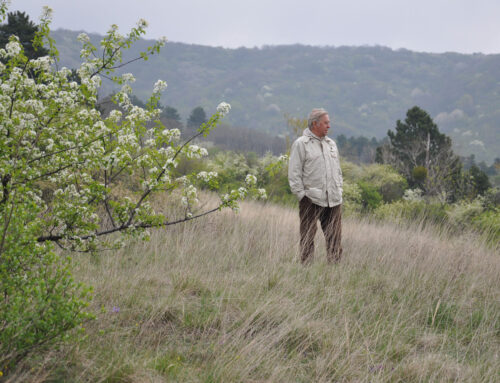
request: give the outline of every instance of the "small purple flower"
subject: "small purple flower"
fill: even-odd
[[[369,371],[373,373],[375,373],[384,369],[384,365],[382,364],[378,364],[380,365],[375,365],[370,367]]]
[[[118,313],[120,310],[121,309],[117,306],[113,306],[112,311],[114,313]]]

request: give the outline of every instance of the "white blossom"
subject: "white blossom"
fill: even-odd
[[[53,10],[49,6],[45,6],[44,5],[42,14],[40,18],[43,20],[50,20],[52,17]]]
[[[16,39],[13,39],[7,43],[5,47],[7,54],[7,56],[14,56],[18,55],[21,51],[21,44],[20,44],[18,39],[17,36],[12,36]]]
[[[199,202],[197,198],[197,189],[192,185],[187,185],[183,191],[183,196],[181,200],[181,203],[185,206],[190,206]]]
[[[227,115],[229,112],[231,108],[230,104],[229,104],[225,102],[221,102],[217,107],[217,112],[223,116]]]
[[[144,143],[144,145],[148,147],[152,147],[154,146],[156,142],[155,139],[151,138],[149,139],[147,139]]]
[[[259,188],[258,190],[257,188],[258,198],[263,199],[267,199],[267,194],[265,189]]]
[[[46,71],[48,71],[53,62],[53,59],[49,56],[43,56],[31,61],[31,64],[34,69],[38,69]],[[64,72],[63,70],[62,75],[66,74],[65,70]]]
[[[137,26],[140,28],[144,28],[148,27],[148,22],[144,19],[140,18],[137,24]]]
[[[120,120],[122,116],[122,112],[118,110],[115,109],[111,111],[108,117],[109,120],[114,123],[118,123]]]
[[[121,77],[124,82],[128,83],[132,83],[136,80],[132,73],[123,73]]]
[[[178,161],[173,159],[168,159],[166,162],[165,167],[172,167],[176,168],[178,165]]]
[[[164,172],[162,176],[161,175],[160,181],[165,183],[169,183],[171,179],[170,178],[169,174],[165,171]]]
[[[181,133],[179,129],[164,129],[161,134],[166,138],[167,142],[175,142],[179,140],[181,135]]]
[[[164,36],[162,36],[158,41],[158,45],[161,47],[165,46],[166,42],[168,41],[166,37]]]
[[[214,178],[218,177],[218,173],[213,171],[211,172],[202,171],[197,174],[197,178],[203,180],[204,182],[208,182]]]
[[[82,43],[86,43],[90,42],[90,40],[89,36],[85,33],[81,33],[77,36],[77,40],[81,42]]]
[[[142,156],[137,160],[137,164],[140,166],[147,166],[150,160],[150,156],[147,154],[146,154]]]
[[[245,197],[247,193],[248,192],[246,188],[242,187],[241,186],[238,190],[238,194],[240,199],[246,198]]]
[[[423,199],[422,196],[423,191],[421,189],[417,188],[415,189],[409,189],[405,190],[404,194],[403,199],[407,201],[420,201]]]
[[[162,80],[159,80],[154,84],[153,93],[157,94],[162,92],[167,88],[167,84],[166,82]]]
[[[279,162],[287,162],[289,158],[288,155],[280,155],[278,159]]]
[[[127,83],[125,83],[121,88],[121,92],[122,92],[126,94],[132,94],[133,91],[131,86]]]
[[[185,186],[189,185],[188,184],[188,180],[186,176],[181,176],[183,177],[179,177],[175,180],[179,183],[183,184]]]
[[[54,140],[50,138],[48,139],[47,140],[47,144],[46,149],[50,151],[53,149],[54,141]]]
[[[246,177],[245,182],[248,186],[255,186],[257,182],[257,178],[253,175],[252,174],[248,174]]]
[[[187,150],[186,154],[189,159],[197,158],[198,159],[208,155],[208,151],[204,148],[200,147],[196,145],[190,145],[187,149]]]

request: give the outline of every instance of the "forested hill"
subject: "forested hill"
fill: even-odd
[[[477,159],[491,162],[500,155],[500,55],[468,55],[452,53],[437,54],[419,53],[406,50],[393,50],[383,47],[317,47],[300,45],[229,49],[167,42],[160,55],[149,60],[128,66],[124,71],[134,73],[137,79],[134,88],[135,95],[144,100],[150,93],[156,79],[166,80],[169,86],[162,98],[162,104],[176,107],[185,121],[193,107],[200,105],[210,114],[219,102],[224,100],[233,106],[227,121],[234,125],[263,130],[277,134],[284,131],[286,125],[283,115],[287,113],[295,117],[305,117],[312,107],[322,106],[334,114],[334,134],[374,136],[380,138],[386,135],[388,129],[393,129],[397,119],[404,119],[407,110],[415,104],[429,112],[442,131],[451,136],[455,144],[455,150],[462,155],[475,154]],[[76,39],[79,32],[60,30],[52,32],[60,52],[62,65],[73,68],[78,65],[80,46]],[[145,40],[136,45],[130,55],[136,55],[152,42]],[[112,90],[105,81],[105,93]],[[97,43],[99,36],[91,35],[91,39]]]

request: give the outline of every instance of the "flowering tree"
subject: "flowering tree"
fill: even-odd
[[[142,21],[126,36],[119,34],[117,27],[112,26],[97,49],[85,34],[80,35],[82,64],[77,70],[80,81],[76,83],[69,68],[55,69],[57,50],[49,34],[50,11],[46,8],[33,43],[35,48],[47,47],[50,55],[34,59],[27,58],[17,36],[11,36],[4,49],[0,51],[0,118],[0,292],[0,363],[19,360],[34,347],[60,336],[90,316],[84,311],[90,290],[74,282],[68,269],[68,260],[57,257],[54,246],[82,251],[96,250],[103,246],[119,246],[124,236],[137,235],[147,236],[147,229],[170,225],[194,219],[226,207],[237,209],[237,201],[249,195],[264,195],[265,191],[256,189],[255,177],[248,177],[246,184],[222,196],[219,205],[207,211],[196,211],[198,195],[195,183],[204,182],[216,188],[218,175],[214,172],[204,172],[175,177],[174,170],[181,157],[199,158],[207,155],[207,150],[191,143],[197,136],[207,135],[230,110],[229,104],[222,102],[216,112],[191,138],[181,142],[179,129],[166,129],[157,118],[161,112],[157,107],[161,93],[168,85],[159,79],[145,108],[134,106],[129,97],[134,77],[130,74],[116,75],[115,70],[127,64],[122,57],[123,50],[131,46],[145,32],[146,22]],[[177,191],[185,214],[172,220],[163,213],[155,211],[149,201],[153,194]],[[103,77],[122,86],[112,99],[119,106],[104,118],[98,110],[97,94]],[[158,53],[166,40],[162,39],[133,61]],[[138,191],[122,190],[123,179],[131,181]],[[0,12],[5,17],[6,9],[5,2],[0,2]]]

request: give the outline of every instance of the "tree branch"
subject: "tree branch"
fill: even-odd
[[[130,225],[135,215],[135,213],[142,203],[152,191],[154,189],[148,188],[143,194],[132,211],[128,221],[126,225]],[[204,133],[205,129],[201,129],[197,134],[195,134],[186,141],[177,151],[172,158],[172,160],[175,160],[177,156],[181,153],[182,149],[190,142],[196,138]],[[166,171],[166,168],[163,168],[161,172],[157,175],[156,181],[159,181]]]
[[[104,137],[104,134],[103,134],[88,142],[82,145],[77,145],[72,147],[49,153],[43,155],[35,158],[28,161],[28,164],[31,164],[36,161],[62,153],[76,149],[81,149],[86,147],[99,140],[103,137]]]
[[[98,237],[111,234],[116,232],[120,232],[126,230],[130,228],[140,228],[144,229],[149,228],[156,228],[168,226],[177,224],[185,222],[196,219],[215,212],[219,210],[224,205],[222,204],[217,207],[210,210],[191,217],[187,217],[175,221],[159,223],[160,224],[149,224],[145,223],[136,225],[130,224],[126,224],[121,226],[87,235],[79,237],[66,237],[62,235],[52,235],[42,236],[37,238],[37,242],[42,242],[49,241],[53,242],[65,239],[72,240],[86,240],[93,237]]]
[[[14,204],[11,204],[11,208],[9,214],[5,216],[5,220],[4,225],[2,237],[0,244],[0,254],[4,253],[3,252],[3,248],[5,243],[5,239],[7,234],[9,223],[10,225],[10,220],[11,220],[14,208]]]
[[[108,198],[107,193],[104,200],[104,202],[105,208],[112,224],[113,228],[116,228],[116,225],[112,215],[110,209],[108,202]],[[107,170],[104,170],[104,185],[106,189],[108,185],[108,183]]]
[[[8,199],[9,195],[9,192],[8,185],[11,179],[11,175],[9,174],[7,174],[3,176],[2,175],[1,180],[3,191],[3,197],[0,203],[1,204],[5,203]]]

